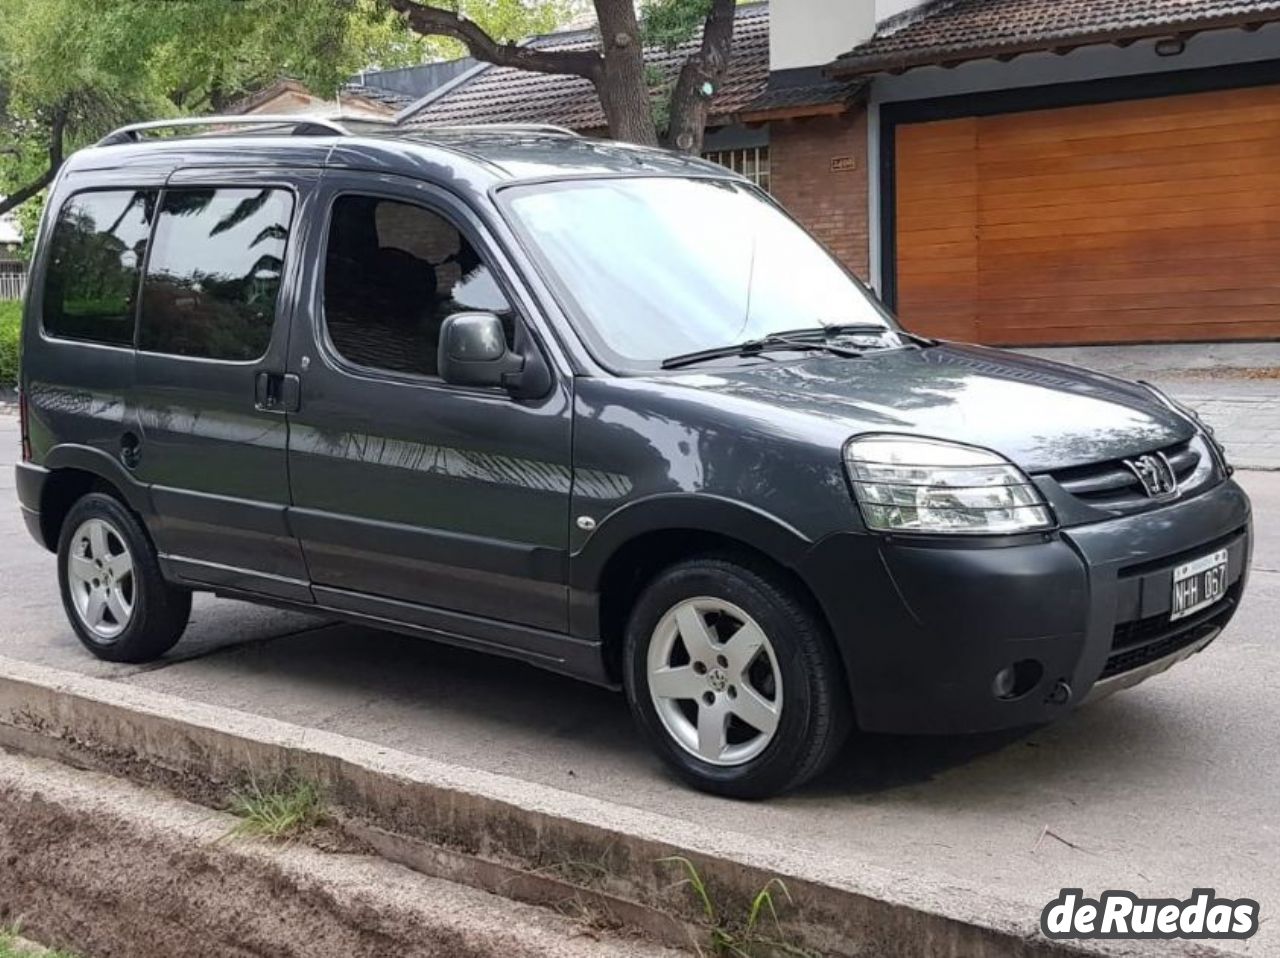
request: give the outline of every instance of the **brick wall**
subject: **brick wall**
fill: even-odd
[[[864,280],[868,278],[869,268],[866,150],[867,121],[865,109],[857,114],[773,122],[770,128],[772,194],[812,233]],[[852,160],[853,169],[833,169],[835,159],[845,166]]]

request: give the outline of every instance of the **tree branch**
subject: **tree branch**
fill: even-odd
[[[732,50],[735,19],[735,0],[712,0],[711,10],[705,22],[700,49],[687,59],[680,72],[671,97],[667,140],[670,147],[694,154],[701,153],[706,121],[710,112],[711,102],[727,69]]]
[[[50,169],[55,173],[61,167],[64,157],[64,135],[70,107],[70,103],[65,100],[55,108],[52,120],[49,150],[49,157]]]
[[[576,75],[597,82],[603,67],[603,59],[598,51],[566,51],[538,50],[497,41],[476,23],[452,11],[422,4],[413,0],[388,0],[389,5],[407,18],[408,24],[413,31],[424,36],[447,36],[462,42],[476,59],[496,65],[543,73]]]
[[[64,158],[64,135],[69,110],[69,106],[65,101],[55,108],[51,122],[48,152],[49,166],[37,179],[0,200],[0,215],[9,212],[37,195],[52,182],[61,166]]]
[[[35,196],[51,183],[57,171],[51,169],[45,171],[39,178],[0,200],[0,217],[16,208]]]

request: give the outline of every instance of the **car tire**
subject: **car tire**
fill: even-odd
[[[820,772],[837,754],[852,727],[852,713],[843,668],[825,621],[799,589],[767,564],[746,557],[710,556],[683,561],[658,574],[641,593],[630,615],[625,637],[624,677],[629,703],[638,724],[673,771],[700,790],[745,800],[764,798],[795,788]]]
[[[191,607],[191,591],[171,586],[161,576],[156,551],[138,518],[118,500],[103,493],[90,493],[75,502],[63,523],[58,546],[58,576],[63,605],[70,622],[82,644],[100,659],[116,662],[140,663],[157,659],[175,645],[186,627]]]

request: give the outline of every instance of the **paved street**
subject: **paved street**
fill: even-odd
[[[831,774],[800,793],[768,803],[741,804],[699,796],[670,779],[632,729],[623,698],[515,664],[403,637],[200,596],[188,635],[165,662],[143,667],[99,664],[80,648],[65,621],[57,598],[53,558],[30,543],[13,503],[11,461],[17,450],[16,422],[0,416],[0,493],[10,504],[0,510],[0,587],[5,605],[2,654],[321,728],[392,747],[687,819],[704,826],[793,844],[822,866],[854,873],[867,864],[1022,904],[1031,917],[1065,884],[1096,892],[1117,887],[1155,897],[1185,897],[1193,887],[1215,886],[1224,897],[1254,897],[1262,903],[1262,931],[1242,950],[1250,955],[1280,954],[1280,922],[1266,917],[1280,907],[1280,799],[1275,770],[1280,764],[1280,656],[1280,472],[1240,474],[1256,503],[1258,540],[1251,590],[1232,628],[1204,654],[1139,688],[1077,713],[1056,726],[1030,733],[958,738],[859,738]]]

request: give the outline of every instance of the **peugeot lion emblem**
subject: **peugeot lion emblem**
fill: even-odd
[[[1176,496],[1178,489],[1178,481],[1171,464],[1163,453],[1158,452],[1124,460],[1124,464],[1136,475],[1148,497],[1155,499],[1164,499]]]

